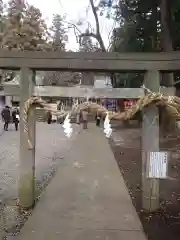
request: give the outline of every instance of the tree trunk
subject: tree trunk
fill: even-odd
[[[170,25],[169,27],[170,16],[169,11],[168,11],[170,7],[169,8],[169,4],[168,0],[161,0],[161,6],[160,4],[161,12],[161,42],[162,50],[166,52],[172,52],[173,50],[173,46],[172,39],[170,35]],[[168,74],[164,73],[162,76],[163,76],[162,83],[167,87],[172,87],[174,83],[174,78],[173,73]]]
[[[95,20],[96,26],[96,34],[95,34],[97,41],[98,41],[102,51],[105,52],[106,52],[106,48],[100,32],[100,26],[98,17],[95,5],[94,6],[94,1],[92,0],[90,0],[90,3],[92,10]]]
[[[170,35],[170,27],[169,23],[170,19],[169,8],[170,10],[169,1],[167,0],[161,0],[160,8],[161,10],[161,42],[162,50],[166,52],[170,52],[173,51],[173,46],[172,39]],[[161,122],[162,126],[161,126],[163,131],[171,131],[175,130],[175,121],[171,119],[170,118],[165,112],[166,111],[162,111],[160,112],[161,118]],[[174,77],[173,73],[162,73],[162,85],[166,86],[167,87],[172,87],[174,84]]]
[[[82,75],[81,84],[84,85],[93,86],[94,84],[94,73],[92,72],[93,73],[89,72],[87,73],[82,73]]]

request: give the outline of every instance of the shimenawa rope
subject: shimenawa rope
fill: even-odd
[[[172,117],[176,119],[180,119],[180,98],[175,96],[167,96],[160,93],[156,93],[152,92],[148,89],[143,86],[143,88],[147,91],[147,95],[140,98],[135,105],[133,105],[127,110],[123,112],[116,112],[109,111],[103,106],[93,102],[86,102],[79,104],[75,104],[72,108],[72,113],[76,114],[83,110],[86,110],[90,112],[96,112],[100,114],[105,115],[108,113],[110,119],[119,120],[128,120],[133,118],[137,112],[141,111],[146,107],[150,105],[154,104],[158,107],[159,107],[163,106]],[[25,102],[24,107],[24,119],[23,117],[24,125],[24,131],[27,135],[29,149],[32,149],[33,145],[32,147],[31,139],[29,135],[28,126],[28,116],[29,110],[33,107],[41,107],[48,111],[50,111],[59,116],[65,116],[68,114],[64,111],[55,111],[50,108],[46,103],[39,98],[37,97],[31,97]]]

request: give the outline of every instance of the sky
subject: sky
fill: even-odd
[[[43,16],[49,26],[51,22],[53,14],[57,13],[62,15],[66,15],[66,21],[69,22],[73,23],[77,23],[79,19],[84,20],[83,22],[89,21],[90,22],[92,27],[95,27],[95,24],[93,16],[91,9],[89,5],[89,0],[49,0],[51,1],[45,0],[27,0],[29,4],[31,4],[39,8],[43,14]],[[109,20],[104,17],[100,17],[100,23],[102,36],[104,40],[104,41],[107,48],[109,44],[109,33],[111,33],[114,26],[114,24],[113,20]],[[68,41],[67,48],[76,51],[78,48],[78,44],[76,43],[76,39],[74,33],[75,32],[71,29],[68,33],[69,40]],[[80,27],[82,31],[87,25],[87,23]]]

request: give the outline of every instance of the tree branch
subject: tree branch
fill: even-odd
[[[97,34],[91,32],[89,33],[83,33],[79,36],[81,40],[82,37],[87,37],[85,36],[89,37],[91,37],[95,38],[98,42],[98,38]]]
[[[100,27],[99,20],[95,6],[93,0],[90,0],[90,3],[92,10],[95,20],[96,26],[96,34],[99,35],[100,35]]]
[[[90,3],[92,10],[95,20],[96,24],[96,34],[91,35],[93,36],[92,37],[96,38],[97,40],[98,41],[101,48],[103,52],[106,52],[105,44],[104,44],[100,31],[100,26],[98,17],[95,5],[94,4],[93,0],[90,0]],[[94,36],[96,35],[96,37]]]
[[[78,27],[77,28],[76,24],[70,22],[64,21],[63,22],[67,24],[68,24],[68,29],[72,28],[74,30],[74,34],[76,38],[77,43],[79,43],[79,35],[83,34],[82,33]]]
[[[99,44],[102,51],[105,52],[106,52],[106,48],[101,35],[100,30],[100,26],[98,16],[95,5],[94,4],[93,0],[90,0],[90,5],[92,9],[93,14],[95,19],[96,27],[96,31],[94,34],[93,32],[87,33],[82,33],[78,27],[77,28],[76,24],[70,22],[64,21],[62,21],[70,26],[67,28],[72,28],[74,29],[74,33],[76,37],[78,43],[79,42],[81,42],[81,38],[87,36],[95,38]],[[92,30],[91,23],[87,22],[88,24],[88,28],[91,28],[91,32]],[[77,33],[78,31],[78,35]],[[79,41],[78,40],[79,37]]]
[[[78,27],[77,28],[76,24],[70,22],[64,21],[63,22],[67,24],[78,31],[80,34],[82,33]]]

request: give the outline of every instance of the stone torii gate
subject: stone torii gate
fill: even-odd
[[[5,69],[20,70],[20,75],[21,81],[20,86],[4,86],[5,95],[19,95],[21,100],[20,109],[21,119],[23,119],[23,114],[24,102],[32,96],[37,94],[37,90],[35,86],[35,74],[37,70],[50,71],[64,71],[97,72],[120,72],[139,71],[145,73],[144,85],[151,90],[156,92],[160,90],[160,71],[175,71],[180,69],[180,52],[164,53],[128,53],[124,54],[114,53],[77,53],[69,52],[65,53],[47,52],[16,52],[0,51],[0,68]],[[159,117],[157,108],[154,106],[150,106],[143,112],[142,143],[142,171],[143,205],[144,209],[153,211],[159,208],[159,181],[156,179],[147,179],[145,174],[146,170],[146,157],[148,152],[155,151],[159,152]],[[27,209],[32,207],[35,202],[35,129],[35,113],[32,108],[29,114],[29,124],[28,122],[30,136],[32,140],[33,149],[29,151],[24,132],[24,122],[20,120],[20,169],[19,194],[20,206]],[[124,98],[138,98],[144,94],[143,89],[118,89],[96,90],[84,87],[75,90],[75,88],[49,87],[45,87],[46,91],[43,91],[43,96],[50,96],[83,97],[87,94],[87,89],[93,95],[97,97]]]

